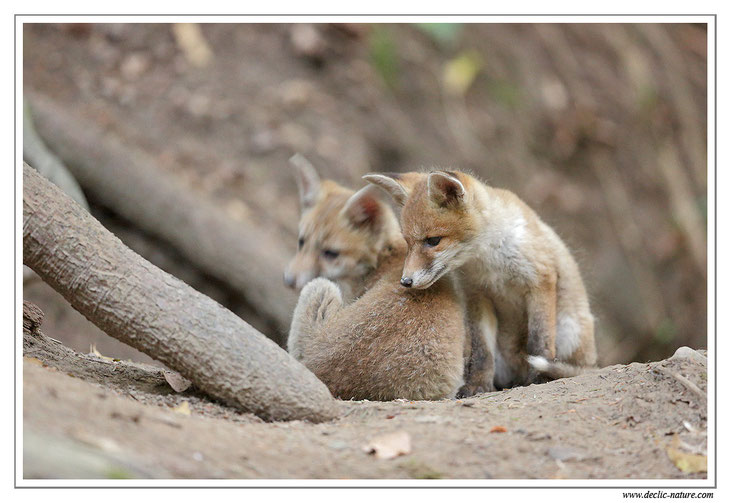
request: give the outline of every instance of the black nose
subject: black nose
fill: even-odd
[[[408,288],[412,286],[413,282],[412,278],[408,277],[402,277],[400,281],[401,285]]]

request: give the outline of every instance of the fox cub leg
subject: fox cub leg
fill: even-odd
[[[457,397],[462,398],[485,392],[494,391],[495,359],[497,328],[497,318],[492,304],[487,302],[472,302],[468,308],[467,321],[469,344],[466,348],[465,357],[465,384],[458,390]]]
[[[323,278],[317,278],[307,283],[300,294],[297,305],[294,312],[287,345],[288,352],[293,355],[295,359],[302,360],[309,349],[316,349],[321,343],[326,342],[321,340],[323,335],[322,325],[343,307],[342,292],[337,285],[331,281]]]
[[[527,299],[528,334],[526,350],[528,355],[540,356],[552,361],[556,356],[556,316],[557,294],[557,282],[555,273],[543,275],[537,287],[528,292]]]

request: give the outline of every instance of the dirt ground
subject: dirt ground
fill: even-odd
[[[647,479],[704,478],[705,471],[695,472],[705,461],[707,438],[706,361],[702,353],[692,352],[693,358],[675,358],[656,363],[616,365],[573,378],[484,394],[464,400],[369,402],[344,401],[342,418],[318,425],[300,421],[269,423],[214,402],[191,388],[177,394],[157,366],[118,361],[94,354],[81,355],[55,341],[30,335],[24,343],[23,380],[24,478],[294,478],[457,479],[524,478],[567,479]],[[363,448],[382,436],[404,432],[411,444],[404,454],[391,459],[380,459]]]

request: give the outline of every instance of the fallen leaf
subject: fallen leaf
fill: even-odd
[[[402,431],[398,431],[393,433],[388,434],[377,437],[371,440],[367,445],[363,446],[363,450],[370,454],[375,454],[376,459],[392,459],[401,455],[409,454],[411,451],[411,441],[409,433]]]
[[[173,35],[179,47],[190,64],[196,67],[204,67],[213,59],[213,53],[204,36],[199,25],[191,23],[177,23],[172,26]]]
[[[98,357],[99,358],[109,361],[113,361],[114,359],[110,357],[107,357],[101,354],[97,349],[95,345],[96,344],[91,344],[89,354],[91,354]]]
[[[188,416],[192,415],[191,414],[191,410],[188,401],[182,401],[177,407],[173,408],[173,411],[180,414]]]
[[[676,466],[680,470],[685,473],[694,473],[707,472],[707,456],[705,455],[687,453],[682,451],[677,448],[679,444],[679,439],[676,435],[666,450],[668,457]]]
[[[24,361],[25,361],[32,364],[40,366],[43,366],[43,362],[37,358],[33,357],[24,357]]]
[[[179,393],[184,391],[189,388],[193,384],[189,380],[185,378],[177,372],[167,371],[163,371],[164,377],[173,390]]]
[[[491,428],[490,433],[503,433],[507,432],[507,429],[503,426],[493,426],[495,427]]]
[[[77,429],[72,431],[71,434],[75,439],[83,443],[107,452],[120,452],[121,450],[120,446],[113,439],[99,436],[87,431]]]

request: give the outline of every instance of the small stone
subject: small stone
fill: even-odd
[[[338,440],[328,443],[328,447],[334,450],[343,450],[347,448],[348,444],[343,441]]]
[[[553,459],[559,461],[581,461],[587,458],[586,454],[579,450],[574,448],[561,446],[556,446],[548,448],[547,454]]]
[[[681,346],[683,347],[679,347],[670,359],[672,360],[683,359],[689,359],[693,361],[707,365],[707,358],[695,350],[686,346]]]
[[[446,421],[442,418],[437,416],[419,416],[414,419],[415,424],[416,423],[442,423]]]
[[[123,77],[129,81],[136,80],[150,67],[150,59],[145,53],[137,52],[129,55],[123,60],[120,66],[120,71]]]
[[[304,57],[317,58],[322,58],[325,47],[324,41],[316,27],[310,24],[301,23],[293,25],[290,35],[291,41],[296,53]]]

